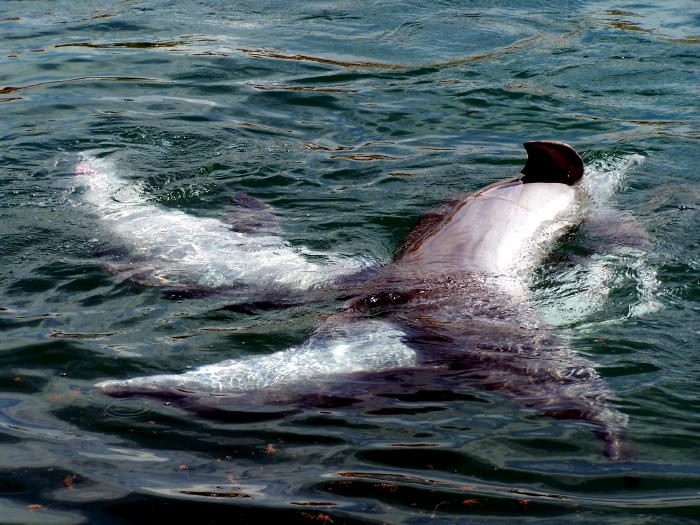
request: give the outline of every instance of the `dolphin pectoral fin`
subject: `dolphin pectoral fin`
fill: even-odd
[[[583,174],[583,161],[577,152],[568,144],[552,141],[532,141],[523,144],[528,154],[528,158],[524,167],[521,172],[525,176],[521,179],[523,183],[543,182],[548,183],[561,183],[569,185],[574,185],[580,180]]]
[[[232,198],[228,202],[233,206],[227,212],[227,216],[224,221],[232,226],[233,230],[241,233],[261,235],[280,235],[282,231],[280,218],[274,212],[271,206],[243,192],[239,192]]]
[[[626,419],[624,423],[606,420],[600,417],[600,414],[593,414],[577,413],[571,412],[567,414],[548,412],[544,411],[542,415],[548,417],[552,417],[556,419],[578,420],[587,422],[595,426],[593,430],[594,435],[604,441],[604,445],[603,454],[608,460],[622,462],[634,461],[636,457],[636,449],[634,445],[627,435],[626,426]],[[622,414],[617,414],[609,408],[603,411],[618,416]]]
[[[580,385],[573,384],[569,386],[582,394],[576,398],[560,399],[553,405],[538,408],[541,415],[555,419],[581,421],[586,422],[594,426],[592,430],[594,435],[604,441],[604,456],[611,461],[633,461],[636,456],[636,450],[633,443],[627,438],[627,429],[628,417],[610,404],[607,395],[602,395],[607,387],[599,378],[591,381],[583,381]],[[589,390],[586,396],[585,390]],[[565,392],[568,387],[564,387]]]
[[[628,438],[625,432],[621,430],[602,429],[593,433],[605,441],[604,454],[606,458],[612,461],[629,462],[636,460],[636,449],[634,445]]]
[[[583,223],[582,227],[588,235],[598,241],[598,237],[606,245],[614,244],[613,245],[642,248],[650,245],[650,241],[649,236],[639,220],[632,214],[624,210],[620,210],[609,208],[602,208],[595,211],[589,215]]]

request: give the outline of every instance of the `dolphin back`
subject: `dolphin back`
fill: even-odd
[[[414,262],[446,271],[467,271],[497,274],[512,274],[522,267],[531,265],[538,254],[538,246],[574,223],[579,195],[577,184],[583,173],[583,162],[574,149],[564,143],[540,141],[525,143],[528,159],[522,171],[524,176],[496,183],[474,193],[454,200],[429,212],[407,238],[396,258],[397,261]]]

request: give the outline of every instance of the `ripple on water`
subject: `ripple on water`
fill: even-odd
[[[697,393],[698,231],[697,2],[693,0],[623,4],[609,0],[585,0],[565,3],[482,1],[293,2],[156,0],[146,3],[112,1],[91,10],[76,2],[5,0],[0,21],[0,105],[0,366],[0,486],[4,487],[1,523],[154,523],[200,515],[211,521],[310,523],[542,523],[697,523],[700,467]],[[346,299],[324,289],[307,304],[297,296],[273,310],[248,295],[191,297],[125,280],[123,247],[101,231],[80,200],[72,172],[76,152],[94,149],[113,159],[152,205],[213,219],[225,217],[232,198],[241,190],[276,208],[286,240],[316,262],[320,250],[335,251],[373,264],[389,259],[424,211],[454,195],[516,174],[524,159],[518,143],[537,139],[564,140],[580,150],[588,166],[587,186],[603,229],[585,223],[564,240],[533,276],[533,302],[576,351],[594,361],[619,398],[613,403],[630,418],[630,433],[639,454],[635,462],[607,462],[587,425],[541,418],[491,392],[474,391],[461,376],[427,385],[411,374],[393,374],[379,396],[376,383],[341,384],[325,402],[294,406],[283,400],[271,407],[211,399],[196,413],[162,400],[109,399],[92,390],[97,381],[182,371],[240,356],[269,354],[302,343]],[[634,222],[648,235],[625,245]]]

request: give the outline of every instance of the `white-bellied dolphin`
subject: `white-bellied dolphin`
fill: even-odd
[[[605,454],[615,460],[629,456],[624,437],[628,418],[608,403],[611,393],[590,362],[581,357],[538,320],[527,299],[527,290],[522,275],[540,258],[551,241],[581,219],[579,182],[584,172],[582,158],[567,144],[549,141],[526,142],[528,159],[521,176],[458,197],[427,213],[407,237],[392,263],[357,279],[340,312],[332,316],[302,344],[273,354],[228,360],[180,374],[147,376],[97,383],[99,390],[113,396],[147,395],[168,398],[261,395],[312,392],[352,375],[404,370],[410,375],[418,369],[480,388],[499,391],[544,415],[588,422],[605,441]],[[276,233],[232,232],[228,223],[211,219],[199,219],[151,205],[134,190],[124,189],[111,168],[103,161],[87,158],[75,169],[88,182],[85,196],[114,234],[128,241],[133,251],[147,258],[151,266],[148,284],[176,285],[179,277],[187,284],[208,287],[234,286],[238,281],[269,286],[306,288],[344,276],[343,287],[347,294],[351,270],[329,257],[328,267],[307,261],[302,251],[291,248]]]

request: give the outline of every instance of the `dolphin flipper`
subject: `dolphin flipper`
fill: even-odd
[[[269,205],[243,192],[240,192],[228,201],[233,207],[227,210],[227,216],[224,222],[229,223],[234,231],[247,234],[260,235],[269,235],[278,236],[282,233],[281,222],[279,216],[275,214],[273,208]]]

